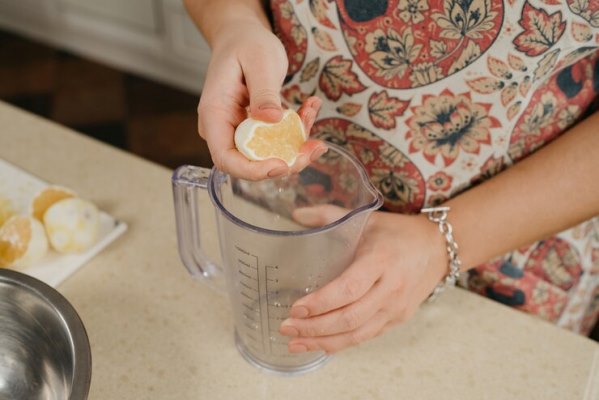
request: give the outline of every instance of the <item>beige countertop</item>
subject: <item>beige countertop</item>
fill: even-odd
[[[177,251],[170,179],[171,171],[84,137],[65,128],[0,103],[0,157],[50,182],[70,187],[130,226],[127,232],[57,288],[77,309],[87,329],[92,348],[93,368],[90,400],[125,399],[520,399],[599,399],[599,346],[594,342],[460,289],[445,293],[436,304],[424,306],[411,321],[372,341],[339,354],[321,369],[299,377],[285,378],[260,372],[241,358],[234,345],[231,313],[227,299],[190,278],[181,263]]]

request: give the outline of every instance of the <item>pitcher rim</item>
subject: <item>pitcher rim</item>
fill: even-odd
[[[364,167],[357,158],[357,157],[339,145],[333,143],[327,142],[327,147],[332,148],[336,151],[346,156],[358,171],[361,177],[366,183],[367,190],[373,195],[374,199],[370,202],[351,211],[340,218],[328,224],[318,227],[295,231],[283,231],[259,227],[244,221],[237,217],[227,210],[215,194],[215,183],[214,174],[219,170],[213,167],[208,178],[208,192],[211,200],[217,209],[229,220],[251,231],[258,233],[276,236],[305,236],[314,234],[329,230],[340,225],[355,216],[361,213],[378,209],[383,203],[383,197],[381,193],[372,183],[367,175]]]

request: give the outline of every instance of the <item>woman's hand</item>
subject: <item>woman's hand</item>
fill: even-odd
[[[247,20],[240,20],[226,25],[214,34],[212,55],[198,109],[198,128],[200,136],[206,140],[214,163],[220,170],[242,178],[256,180],[287,174],[290,170],[283,160],[271,159],[260,161],[250,161],[235,148],[234,141],[234,130],[249,114],[252,118],[270,122],[278,122],[282,116],[282,110],[279,92],[287,70],[288,61],[282,44],[276,36],[257,21]],[[320,141],[308,140],[301,149],[297,161],[292,167],[292,171],[302,169],[326,150],[326,146]],[[320,99],[310,98],[298,111],[306,129],[306,133],[310,130],[320,106]]]
[[[444,240],[437,227],[423,215],[413,216],[376,212],[371,215],[363,233],[353,262],[342,275],[319,290],[296,301],[290,311],[290,318],[281,323],[280,334],[292,337],[287,348],[293,353],[320,350],[333,353],[382,334],[391,327],[410,318],[446,274],[448,267]],[[325,217],[315,206],[314,210],[304,209],[293,217],[306,225],[322,225]]]

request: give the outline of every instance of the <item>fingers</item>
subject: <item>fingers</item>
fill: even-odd
[[[261,60],[247,60],[240,65],[241,71],[229,71],[229,76],[223,76],[227,66],[211,68],[211,79],[206,85],[198,111],[198,129],[200,136],[206,139],[214,163],[217,168],[236,177],[251,180],[258,180],[276,177],[300,171],[327,151],[326,145],[320,141],[308,140],[301,146],[299,157],[290,169],[284,161],[275,158],[261,161],[251,161],[238,152],[234,144],[235,127],[247,117],[246,106],[249,98],[249,113],[253,118],[270,122],[278,122],[282,116],[282,108],[279,94],[286,69],[281,67],[280,62],[272,62],[266,63]],[[319,98],[311,97],[300,108],[302,121],[307,132],[311,129],[321,104]],[[237,74],[241,75],[246,82],[231,80],[230,76]],[[214,82],[229,82],[229,87],[218,87]]]
[[[303,102],[297,112],[304,125],[305,131],[309,135],[318,113],[323,102],[316,96],[311,96]]]
[[[270,159],[262,161],[250,161],[235,148],[234,141],[234,126],[228,118],[220,109],[212,108],[205,108],[200,110],[199,120],[200,132],[204,131],[204,135],[208,137],[207,143],[215,166],[220,170],[240,178],[251,180],[257,180],[284,175],[289,169],[286,163],[279,159]]]
[[[378,312],[365,324],[357,329],[338,335],[315,337],[300,337],[291,339],[288,345],[289,352],[294,353],[299,353],[307,351],[324,351],[329,354],[331,354],[366,341],[380,335],[386,330],[388,323],[388,319],[384,312]]]
[[[292,218],[298,223],[307,227],[320,227],[329,224],[338,220],[347,214],[349,210],[335,205],[327,204],[314,206],[297,208],[292,213]]]
[[[309,165],[313,161],[317,159],[325,153],[328,149],[325,143],[319,140],[312,139],[308,139],[302,146],[299,151],[299,155],[297,159],[290,169],[290,173],[295,173],[300,171]],[[305,101],[297,111],[304,126],[304,129],[309,137],[311,130],[321,106],[322,102],[318,97],[312,96]]]
[[[209,75],[198,108],[198,131],[201,137],[206,140],[215,166],[220,170],[243,179],[256,180],[282,175],[288,172],[288,167],[283,161],[275,159],[262,161],[251,161],[238,152],[234,143],[234,137],[235,127],[248,116],[245,109],[249,96],[246,88],[242,83],[241,77],[242,73],[237,63],[227,62],[221,62],[210,66]],[[239,76],[238,80],[231,77]]]
[[[322,315],[307,319],[300,319],[288,318],[281,324],[280,331],[282,335],[294,337],[298,336],[305,337],[326,336],[348,332],[355,330],[359,328],[366,323],[378,312],[386,308],[385,300],[388,295],[388,291],[383,287],[383,283],[379,280],[364,297],[357,301],[341,308]]]
[[[222,153],[217,157],[220,162],[214,161],[218,168],[235,176],[240,178],[254,181],[281,176],[287,174],[289,169],[286,163],[279,159],[273,158],[261,161],[253,161],[249,160],[234,147]]]
[[[329,150],[327,146],[323,141],[312,139],[308,139],[301,147],[299,151],[299,155],[294,163],[290,168],[290,172],[293,173],[299,172],[308,166],[312,162],[316,160]]]
[[[363,259],[354,261],[341,275],[317,291],[303,297],[295,302],[290,310],[290,318],[305,318],[320,315],[338,309],[354,302],[364,296],[381,276],[384,266],[380,264],[370,265],[371,257],[364,257]]]

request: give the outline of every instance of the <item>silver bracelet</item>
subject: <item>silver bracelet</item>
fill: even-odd
[[[439,230],[444,237],[446,242],[446,248],[449,260],[449,272],[441,282],[437,285],[429,296],[428,301],[433,301],[448,287],[456,286],[455,285],[459,277],[460,272],[461,262],[458,257],[458,245],[453,236],[452,231],[453,231],[452,226],[447,220],[448,214],[450,207],[432,207],[422,209],[420,213],[425,213],[430,221],[437,223]]]

